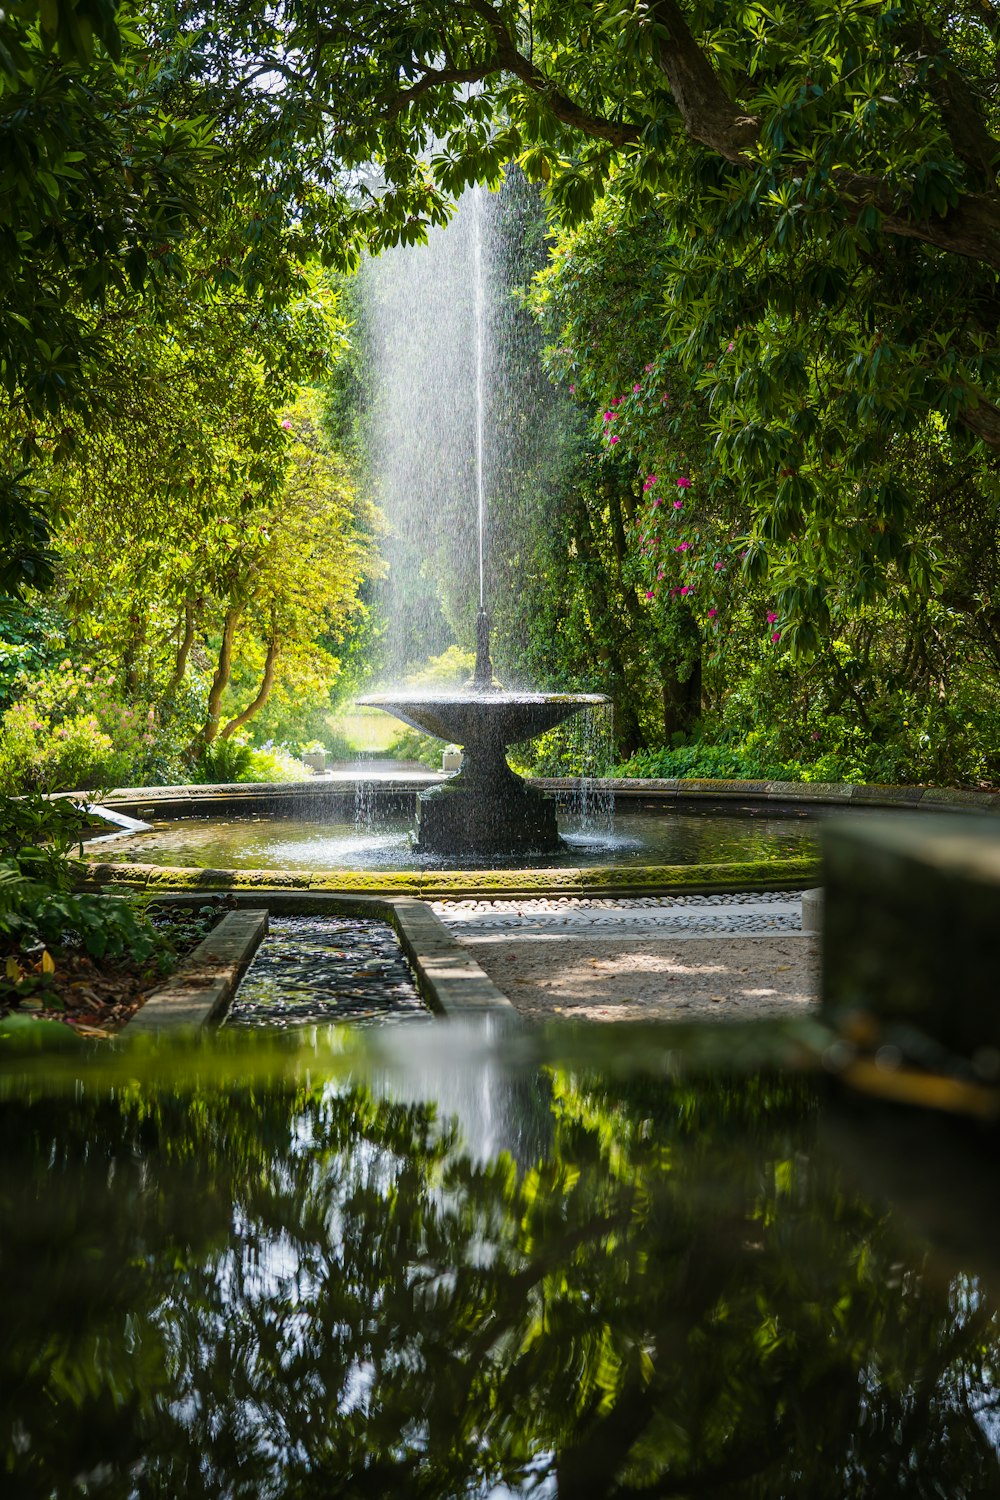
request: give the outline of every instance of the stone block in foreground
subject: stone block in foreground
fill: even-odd
[[[834,1019],[852,1012],[867,1012],[884,1023],[911,1025],[955,1053],[969,1058],[1000,1047],[1000,820],[935,814],[932,820],[919,815],[871,816],[830,825],[823,832],[823,877],[822,1010]]]

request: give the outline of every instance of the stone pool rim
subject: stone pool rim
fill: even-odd
[[[77,862],[77,886],[88,890],[141,889],[144,893],[201,892],[208,894],[255,892],[261,896],[279,892],[296,892],[349,897],[410,897],[423,901],[466,898],[505,899],[547,896],[637,897],[672,894],[716,894],[794,889],[817,885],[821,869],[819,857],[795,856],[705,864],[456,870],[363,871],[343,869],[317,870],[202,868],[195,866],[174,867],[130,862]]]
[[[87,887],[139,886],[145,890],[186,891],[293,890],[375,896],[410,896],[422,899],[579,895],[636,896],[682,893],[715,894],[816,886],[820,875],[819,858],[787,857],[697,865],[563,867],[556,869],[513,867],[501,870],[371,870],[205,869],[126,862],[81,862],[79,879]],[[808,817],[824,807],[1000,815],[1000,793],[972,789],[842,783],[810,783],[689,778],[656,779],[594,778],[586,781],[588,795],[612,792],[620,806],[652,809],[699,806],[707,811],[750,812],[759,808],[777,816]],[[359,791],[401,806],[415,804],[417,793],[448,778],[424,770],[416,773],[333,774],[295,783],[235,783],[113,789],[94,805],[91,792],[61,793],[115,814],[168,820],[223,815],[318,813],[336,803],[353,805]],[[530,778],[532,787],[567,800],[580,792],[577,778]]]
[[[626,804],[645,803],[658,807],[687,802],[732,811],[732,802],[763,806],[774,812],[805,813],[822,806],[862,808],[899,808],[922,811],[1000,813],[1000,793],[970,788],[841,783],[754,781],[696,778],[649,779],[587,778],[587,794],[611,793]],[[135,815],[143,809],[160,818],[206,815],[210,812],[240,809],[241,813],[287,811],[301,805],[353,799],[361,789],[378,797],[402,801],[415,800],[418,793],[447,780],[442,774],[424,772],[411,774],[334,774],[291,783],[235,783],[116,788],[101,797],[99,806],[117,814]],[[570,798],[579,792],[579,778],[526,778],[530,786],[560,798]],[[93,802],[95,793],[78,791],[53,794]]]

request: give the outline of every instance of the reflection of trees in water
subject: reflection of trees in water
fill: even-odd
[[[552,1144],[547,1160],[520,1171],[509,1157],[477,1165],[422,1105],[391,1103],[363,1088],[290,1092],[271,1084],[176,1096],[138,1090],[66,1104],[3,1105],[5,1152],[0,1174],[7,1312],[0,1340],[0,1421],[7,1464],[4,1496],[85,1493],[100,1496],[460,1496],[550,1472],[562,1496],[977,1496],[996,1492],[1000,1477],[984,1417],[997,1357],[997,1324],[971,1282],[931,1285],[924,1261],[900,1244],[886,1218],[846,1191],[831,1160],[813,1149],[814,1101],[806,1086],[772,1079],[607,1085],[557,1072],[551,1080]]]

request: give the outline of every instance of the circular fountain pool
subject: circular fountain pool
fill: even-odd
[[[168,866],[224,869],[349,870],[403,870],[504,867],[512,861],[491,861],[484,856],[458,860],[418,852],[414,846],[411,815],[390,812],[359,822],[331,810],[329,818],[248,817],[190,818],[156,824],[151,831],[102,846],[102,858]],[[629,810],[606,814],[560,813],[559,826],[565,847],[558,853],[518,859],[517,865],[568,869],[599,865],[650,866],[723,863],[816,856],[818,849],[818,823],[814,818],[769,816],[759,813],[737,815],[669,808],[659,812]]]

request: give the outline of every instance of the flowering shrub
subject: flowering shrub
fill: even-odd
[[[115,675],[65,661],[24,686],[16,702],[5,712],[0,723],[0,774],[9,791],[51,791],[148,784],[183,778],[178,751],[165,743],[153,709],[129,704],[118,694]]]

